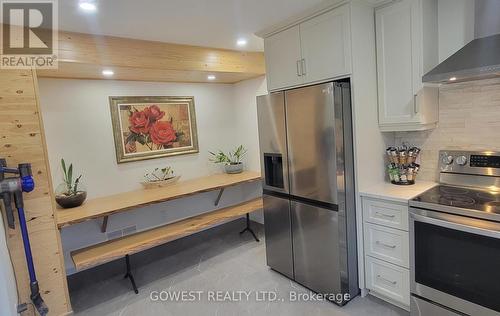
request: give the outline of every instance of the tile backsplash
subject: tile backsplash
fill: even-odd
[[[396,145],[404,142],[418,146],[423,149],[420,156],[421,169],[418,180],[438,181],[438,153],[440,149],[486,150],[500,151],[500,78],[444,85],[440,87],[439,98],[439,123],[436,129],[418,132],[395,132]]]

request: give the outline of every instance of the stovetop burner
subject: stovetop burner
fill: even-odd
[[[443,205],[446,205],[460,207],[465,207],[470,206],[475,204],[476,202],[473,198],[465,196],[455,195],[451,195],[441,196],[435,195],[437,196],[431,196],[431,200],[436,203]]]
[[[500,192],[497,193],[470,188],[465,188],[443,185],[439,185],[425,192],[413,199],[411,204],[415,205],[421,202],[429,204],[433,204],[472,210],[477,211],[499,214],[500,216]]]
[[[464,188],[453,187],[449,186],[441,186],[440,188],[440,192],[442,192],[444,194],[450,195],[467,194],[469,190]]]

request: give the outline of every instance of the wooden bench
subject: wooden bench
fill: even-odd
[[[131,271],[129,255],[134,254],[195,233],[219,224],[233,220],[246,214],[246,228],[239,234],[249,231],[258,242],[257,237],[250,227],[249,213],[262,209],[263,205],[262,198],[258,198],[232,206],[207,212],[171,223],[144,231],[70,252],[76,269],[79,271],[125,257],[127,270],[125,277],[129,278],[136,294],[138,291]],[[214,204],[218,205],[225,188],[243,183],[260,180],[260,174],[256,172],[246,172],[235,175],[220,174],[181,182],[167,187],[154,189],[129,192],[87,201],[83,206],[69,210],[58,210],[57,216],[58,229],[104,216],[103,233],[110,215],[130,210],[139,207],[167,201],[203,192],[220,190]]]
[[[155,228],[116,239],[71,252],[71,256],[77,270],[89,268],[98,265],[157,246],[195,233],[205,229],[240,217],[257,210],[262,209],[262,198],[258,198],[237,205],[220,209],[168,224]]]

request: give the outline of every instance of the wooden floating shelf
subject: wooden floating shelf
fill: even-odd
[[[247,171],[239,174],[217,174],[185,181],[181,181],[170,186],[153,189],[143,189],[94,199],[86,201],[82,206],[70,209],[57,209],[57,224],[59,228],[76,224],[89,220],[103,217],[141,207],[172,200],[200,193],[223,189],[232,186],[248,182],[258,181],[262,178],[259,172]]]
[[[207,82],[207,74],[214,74],[216,79],[209,82],[224,83],[233,83],[260,76],[265,75],[265,67],[264,54],[260,52],[247,52],[150,41],[60,31],[58,40],[59,48],[58,60],[60,69],[54,70],[37,70],[38,77],[81,79],[105,79],[147,81],[170,82]],[[114,75],[109,78],[102,76],[102,70],[106,68],[113,69]]]
[[[142,232],[120,238],[71,252],[71,255],[77,271],[106,263],[125,256],[140,252],[168,242],[177,239],[190,235],[208,228],[240,217],[248,213],[262,209],[263,205],[262,197],[233,206],[202,214]]]

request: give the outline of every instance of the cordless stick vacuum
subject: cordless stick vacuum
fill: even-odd
[[[12,196],[15,205],[18,211],[19,223],[21,231],[30,280],[31,295],[30,297],[35,308],[41,316],[45,316],[48,312],[48,308],[40,295],[38,282],[36,278],[31,249],[27,228],[24,210],[23,192],[30,192],[34,190],[35,184],[32,175],[31,164],[25,163],[18,165],[18,168],[7,168],[7,164],[5,159],[0,159],[0,198],[3,199],[5,208],[8,225],[11,229],[15,229],[14,222],[14,216],[12,206]],[[6,178],[4,174],[11,174],[15,176]]]

